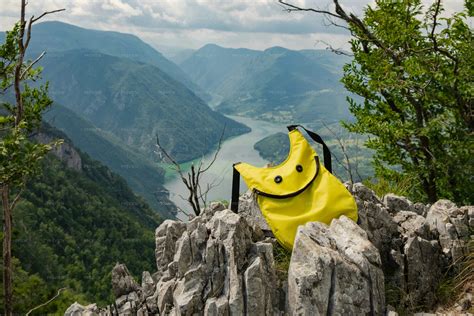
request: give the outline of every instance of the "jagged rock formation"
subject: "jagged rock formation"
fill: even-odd
[[[360,184],[356,184],[351,188],[357,202],[361,221],[360,226],[367,232],[368,238],[379,250],[382,260],[382,266],[386,281],[386,293],[392,296],[392,300],[404,306],[420,306],[430,310],[436,302],[435,294],[441,280],[450,265],[455,269],[456,259],[463,255],[467,248],[467,243],[470,238],[469,231],[473,229],[474,207],[470,206],[458,208],[454,203],[446,200],[440,200],[430,207],[419,203],[414,204],[404,197],[399,197],[393,194],[387,195],[381,201],[373,191]]]
[[[76,171],[82,171],[82,160],[79,154],[76,149],[67,142],[64,142],[58,146],[53,147],[51,151],[54,155],[66,164],[68,168],[70,168]],[[59,138],[55,138],[48,134],[41,132],[35,135],[35,139],[40,143],[47,144],[55,141]]]
[[[71,306],[65,315],[313,315],[336,314],[346,315],[367,314],[380,315],[390,312],[386,307],[386,298],[406,306],[422,306],[431,310],[435,301],[435,292],[447,267],[462,255],[474,223],[474,207],[458,207],[451,202],[442,200],[429,207],[395,195],[386,195],[382,201],[372,191],[360,184],[355,184],[350,188],[358,204],[360,220],[359,226],[345,217],[337,218],[329,225],[313,222],[299,227],[288,272],[288,282],[277,282],[273,254],[274,240],[263,233],[265,228],[250,194],[241,196],[240,215],[232,213],[221,204],[215,203],[188,223],[166,220],[155,231],[156,248],[155,252],[157,273],[144,272],[140,286],[133,279],[124,265],[117,265],[112,272],[113,291],[116,297],[115,303],[99,310],[94,304],[84,308],[78,304]],[[463,301],[460,307],[472,304]]]
[[[311,222],[299,227],[295,242],[289,269],[288,284],[288,303],[290,315],[379,315],[385,312],[384,281],[379,252],[375,246],[368,241],[366,233],[351,220],[343,216],[339,219],[333,220],[330,226],[321,223]]]

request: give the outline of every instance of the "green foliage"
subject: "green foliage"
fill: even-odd
[[[160,220],[156,213],[131,191],[124,180],[96,161],[91,160],[87,155],[81,153],[82,165],[82,172],[66,168],[64,163],[50,155],[42,163],[42,174],[29,182],[22,201],[18,205],[14,222],[16,227],[13,248],[15,256],[20,259],[24,270],[37,275],[47,284],[47,289],[51,292],[63,287],[69,288],[74,293],[83,293],[86,300],[102,303],[109,302],[112,297],[110,289],[110,273],[116,261],[126,263],[130,271],[137,276],[143,271],[151,271],[155,270],[154,253],[154,229],[159,225]]]
[[[281,282],[283,282],[287,281],[288,277],[288,271],[291,259],[291,251],[288,250],[283,247],[278,243],[273,244],[273,253],[275,264],[275,268],[276,274],[278,278]]]
[[[21,267],[20,261],[15,257],[13,260],[13,267],[14,273],[13,288],[14,304],[13,309],[16,314],[24,314],[29,311],[29,310],[46,302],[57,294],[58,289],[48,284],[37,274],[30,274]],[[34,311],[31,315],[62,314],[70,305],[76,301],[85,304],[88,302],[83,295],[78,294],[69,289],[66,289],[51,303]],[[0,296],[3,296],[3,288],[0,288]],[[0,281],[3,281],[3,275],[0,275]],[[3,307],[0,303],[0,311],[3,311]],[[4,265],[0,265],[1,269]]]
[[[42,112],[52,104],[52,100],[48,96],[48,84],[35,88],[31,88],[26,84],[22,84],[21,99],[21,108],[18,103],[12,104],[4,102],[0,103],[0,186],[8,188],[22,187],[27,179],[37,171],[38,163],[51,148],[52,144],[39,144],[32,141],[28,136],[40,125]],[[0,46],[0,89],[6,90],[14,86],[16,68],[19,62],[19,50],[17,46],[19,39],[19,23],[12,30],[6,33],[5,43]],[[42,69],[30,67],[31,62],[21,66],[21,72],[25,80],[37,80]]]
[[[270,135],[262,139],[254,144],[254,149],[258,151],[261,157],[268,161],[274,165],[279,164],[285,160],[289,153],[290,148],[289,144],[289,140],[287,134],[281,133],[275,133],[277,134]]]
[[[417,200],[421,197],[413,190],[417,187],[416,180],[417,179],[406,176],[401,175],[397,175],[397,177],[393,177],[389,180],[382,178],[369,178],[364,180],[363,184],[374,191],[378,197],[382,197],[388,193],[392,193],[401,196],[405,196],[413,200]]]
[[[75,146],[88,154],[94,159],[99,161],[124,178],[132,189],[138,194],[146,199],[147,203],[161,215],[166,218],[174,217],[175,211],[175,206],[169,201],[168,194],[162,185],[165,181],[163,168],[158,167],[155,163],[151,162],[138,152],[132,149],[113,135],[102,130],[93,125],[93,124],[76,113],[56,103],[53,108],[44,115],[45,120],[62,131],[71,139]],[[63,135],[58,137],[66,137]]]
[[[471,136],[474,128],[471,111],[473,95],[473,34],[467,23],[465,13],[457,13],[448,18],[439,18],[442,7],[437,7],[436,2],[424,12],[420,1],[407,1],[377,1],[375,5],[365,11],[363,23],[375,40],[367,40],[367,34],[355,24],[350,26],[355,37],[351,41],[354,60],[345,66],[343,82],[348,90],[364,98],[361,104],[349,98],[350,109],[356,118],[355,122],[345,124],[350,131],[368,135],[367,147],[375,150],[374,161],[377,176],[395,182],[402,174],[409,178],[416,178],[417,191],[423,193],[424,199],[432,202],[441,197],[465,204],[473,203],[474,195],[469,185],[473,172],[472,153],[474,148]],[[435,22],[444,24],[433,29]]]

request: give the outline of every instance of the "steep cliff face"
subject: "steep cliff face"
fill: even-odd
[[[76,171],[82,171],[82,161],[80,155],[75,148],[71,146],[69,142],[64,142],[58,146],[52,147],[51,153],[57,157],[57,158],[65,163],[67,167]],[[53,142],[58,139],[52,136],[46,133],[39,132],[36,136],[37,141],[44,144]]]
[[[76,304],[69,308],[65,315],[73,315],[90,312],[102,315],[317,315],[396,314],[390,304],[399,309],[418,306],[418,310],[432,310],[436,308],[437,300],[436,292],[442,279],[465,253],[474,224],[474,206],[459,207],[444,199],[432,205],[415,204],[403,197],[388,195],[381,199],[360,183],[349,188],[356,198],[360,217],[359,225],[345,217],[333,220],[330,226],[321,223],[311,222],[299,227],[292,254],[286,282],[277,282],[273,249],[276,241],[262,232],[267,228],[251,196],[246,194],[241,197],[240,214],[235,214],[220,204],[214,204],[201,215],[186,223],[168,220],[158,227],[155,235],[156,247],[155,252],[157,273],[144,272],[141,285],[136,283],[123,265],[117,265],[112,272],[112,284],[116,298],[115,303],[102,309],[93,304],[86,307]],[[470,297],[458,307],[458,315],[471,306]]]

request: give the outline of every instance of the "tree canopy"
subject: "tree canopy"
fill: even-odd
[[[313,10],[331,18],[334,24],[348,28],[352,36],[350,43],[354,61],[345,66],[342,81],[347,89],[364,98],[360,103],[349,97],[350,110],[355,117],[355,121],[344,124],[350,131],[368,135],[367,147],[375,150],[374,161],[377,177],[394,181],[409,178],[413,183],[413,196],[432,202],[440,198],[448,198],[461,203],[473,203],[474,197],[469,185],[473,169],[472,153],[473,149],[472,135],[474,126],[472,108],[474,87],[473,54],[473,33],[467,22],[467,18],[472,12],[467,3],[465,11],[445,17],[441,0],[435,1],[425,8],[420,0],[389,1],[379,0],[366,8],[362,19],[346,11],[337,0],[333,0],[335,11]],[[290,10],[309,10],[281,1]]]

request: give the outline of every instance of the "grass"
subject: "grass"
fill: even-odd
[[[413,178],[407,177],[401,177],[395,181],[391,180],[387,180],[382,178],[371,178],[363,181],[363,184],[374,191],[378,197],[382,197],[387,194],[390,193],[401,196],[411,197],[413,194],[414,183],[416,183]]]
[[[278,243],[275,243],[273,249],[273,253],[275,264],[275,269],[277,277],[281,283],[287,281],[288,277],[288,271],[290,263],[291,257],[291,251],[288,250],[283,247]]]

